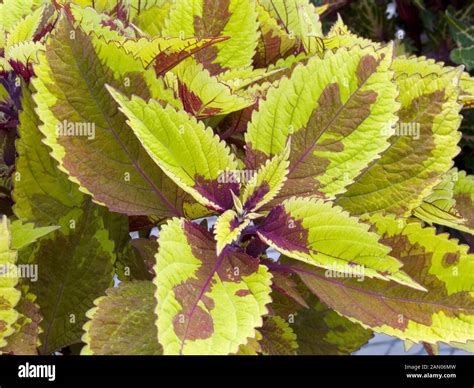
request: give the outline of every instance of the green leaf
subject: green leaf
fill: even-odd
[[[339,313],[373,331],[416,342],[426,342],[430,344],[454,341],[464,343],[474,338],[474,273],[473,269],[474,257],[468,253],[468,246],[458,245],[457,240],[450,240],[446,234],[436,235],[434,228],[422,228],[418,222],[409,223],[390,217],[375,215],[369,218],[377,232],[383,236],[383,242],[392,248],[391,254],[403,262],[405,272],[429,291],[425,292],[407,288],[398,284],[391,284],[375,279],[367,279],[363,281],[343,274],[330,274],[306,265],[299,265],[294,270],[308,287],[327,305]],[[289,265],[285,265],[286,269],[292,271]]]
[[[262,353],[266,355],[297,355],[298,344],[296,340],[297,337],[287,321],[278,316],[268,316],[264,318],[264,322],[262,328],[258,330],[262,336],[260,342]]]
[[[433,74],[423,77],[418,74],[410,75],[402,74],[395,79],[400,89],[399,99],[401,103],[398,122],[388,123],[385,131],[391,134],[389,147],[384,151],[380,158],[376,160],[362,172],[344,194],[336,202],[353,214],[373,213],[384,211],[405,217],[415,208],[420,205],[423,200],[441,180],[443,175],[452,167],[454,158],[460,150],[457,146],[461,135],[457,130],[461,121],[459,111],[461,106],[457,101],[460,70],[454,70],[438,76]]]
[[[24,247],[33,243],[44,236],[60,228],[60,226],[36,227],[31,223],[23,223],[19,220],[16,220],[10,224],[10,231],[12,238],[11,244],[11,248],[15,250],[19,250]]]
[[[255,328],[262,326],[262,316],[267,313],[266,305],[271,301],[270,294],[271,275],[264,266],[259,264],[259,260],[238,251],[225,250],[218,257],[216,253],[215,242],[211,233],[201,226],[182,219],[174,219],[162,228],[159,239],[159,250],[156,256],[155,277],[154,282],[157,287],[157,322],[159,341],[163,345],[164,354],[229,354],[238,352],[239,345],[247,343],[247,338],[255,338]]]
[[[178,186],[191,195],[201,204],[217,211],[223,211],[232,208],[232,199],[231,192],[238,193],[239,189],[239,184],[235,182],[220,182],[220,178],[225,170],[237,170],[238,164],[230,150],[213,132],[211,128],[206,128],[202,122],[198,121],[182,111],[176,111],[173,107],[160,105],[157,101],[151,99],[147,102],[134,95],[130,100],[112,88],[108,88],[111,94],[119,104],[122,110],[128,119],[128,123],[149,155],[156,163]]]
[[[444,176],[442,181],[434,188],[432,193],[424,199],[422,204],[413,211],[415,216],[430,224],[436,224],[443,225],[472,234],[474,234],[474,177],[466,175],[464,171],[457,172],[457,169],[453,169]]]
[[[446,13],[446,17],[450,27],[453,39],[458,47],[452,50],[450,54],[451,60],[456,63],[465,65],[468,71],[474,68],[474,28],[471,24],[472,20],[457,20],[448,10]]]
[[[84,325],[84,333],[82,340],[86,344],[80,353],[84,355],[162,355],[162,349],[158,342],[154,310],[155,310],[154,287],[152,282],[144,281],[122,282],[118,288],[111,288],[106,291],[106,295],[94,300],[95,307],[87,312],[87,316],[90,320]]]
[[[363,268],[365,276],[386,280],[392,280],[408,286],[420,289],[419,285],[401,271],[402,263],[393,257],[389,256],[390,249],[380,242],[380,236],[373,232],[369,232],[369,226],[359,222],[358,218],[352,217],[345,211],[329,202],[313,199],[293,198],[276,207],[269,214],[258,230],[258,236],[266,243],[284,255],[311,265],[329,269],[341,267],[342,268],[358,266]]]
[[[54,38],[50,42],[45,53],[41,55],[40,65],[35,68],[38,77],[33,81],[36,88],[35,100],[38,106],[37,112],[43,124],[40,128],[45,136],[44,142],[53,149],[51,155],[60,163],[60,169],[68,174],[71,180],[79,184],[83,192],[92,195],[95,202],[106,205],[111,210],[134,215],[153,214],[163,216],[182,214],[184,195],[163,173],[142,148],[125,121],[125,117],[119,111],[116,103],[103,85],[110,84],[117,88],[124,88],[124,80],[118,81],[114,79],[111,70],[102,64],[95,53],[90,38],[79,29],[74,29],[63,15]],[[147,95],[147,89],[137,73],[129,76],[130,86]],[[69,68],[69,72],[62,71],[65,67]]]
[[[71,221],[69,230],[65,228],[41,239],[28,256],[24,258],[25,264],[37,265],[39,272],[39,282],[31,281],[31,290],[36,295],[44,320],[40,323],[43,330],[41,337],[42,346],[40,352],[45,355],[69,345],[79,342],[82,334],[82,327],[86,320],[85,314],[93,305],[93,301],[102,294],[111,285],[113,277],[114,244],[109,238],[109,233],[104,227],[104,223],[97,208],[91,205],[84,208],[81,214]]]
[[[310,309],[303,309],[299,310],[291,326],[298,340],[298,355],[347,355],[359,349],[370,340],[373,335],[371,331],[364,328],[357,323],[352,322],[326,306],[313,296],[307,299],[310,305]]]
[[[0,225],[0,264],[2,268],[2,272],[0,276],[0,348],[4,347],[7,343],[6,338],[14,333],[14,325],[18,318],[18,312],[14,309],[20,299],[21,293],[15,287],[18,282],[18,275],[16,266],[17,252],[12,249],[12,239],[10,230],[9,221],[6,216],[3,216]]]
[[[129,240],[122,255],[117,258],[116,264],[117,273],[120,280],[152,280],[153,276],[152,269],[155,263],[155,258],[154,256],[158,248],[157,240],[153,240],[144,238],[138,238]]]
[[[390,46],[377,50],[371,47],[361,48],[356,46],[349,50],[343,48],[334,53],[328,50],[323,58],[313,57],[303,66],[297,66],[289,79],[282,79],[277,88],[270,89],[264,101],[259,104],[258,112],[254,113],[245,136],[247,147],[247,164],[251,167],[258,166],[269,156],[281,153],[285,146],[287,139],[291,136],[290,166],[287,180],[283,188],[270,206],[292,196],[310,196],[323,195],[330,197],[342,192],[365,167],[387,147],[387,140],[382,131],[387,122],[395,121],[399,105],[395,100],[397,92],[392,80],[393,73],[389,69],[393,52]]]
[[[255,4],[255,0],[176,0],[165,23],[163,36],[178,36],[184,38],[197,36],[206,37],[213,37],[224,36],[232,38],[197,54],[198,61],[213,75],[226,70],[251,65],[258,37]]]
[[[326,306],[314,296],[297,275],[287,271],[278,271],[279,265],[269,264],[273,277],[272,309],[274,315],[284,319],[296,336],[297,344],[297,353],[301,355],[347,355],[357,350],[368,341],[373,336],[371,331],[363,328],[360,324],[352,322]],[[290,289],[292,295],[298,294],[297,299],[287,294]],[[292,261],[279,260],[291,265]],[[281,287],[285,284],[291,284],[291,289],[287,286]],[[275,279],[280,280],[275,288]]]

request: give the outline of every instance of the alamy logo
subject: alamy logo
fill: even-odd
[[[27,363],[23,365],[19,365],[18,370],[18,378],[46,378],[50,381],[55,381],[55,365],[30,365],[27,361]]]
[[[91,122],[72,122],[65,120],[57,124],[56,128],[58,137],[87,137],[87,139],[91,140],[95,139],[95,123]]]
[[[31,282],[36,282],[38,279],[38,264],[20,264],[16,265],[12,264],[0,264],[0,278],[25,278],[30,279]]]
[[[328,278],[354,278],[360,282],[364,281],[365,277],[365,266],[361,265],[339,265],[335,262],[331,267],[327,268],[324,275]]]
[[[255,178],[257,172],[254,170],[225,170],[220,172],[217,179],[218,183],[241,183],[246,184],[250,182],[251,180]]]
[[[387,136],[398,136],[411,137],[415,140],[418,140],[420,137],[420,123],[416,122],[399,122],[395,123],[390,123],[382,128],[382,135]]]

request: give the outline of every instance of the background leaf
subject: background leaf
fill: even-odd
[[[63,229],[45,237],[36,245],[29,255],[23,258],[23,263],[37,265],[39,282],[30,282],[32,292],[36,295],[44,320],[40,323],[43,330],[41,337],[41,354],[51,353],[69,345],[79,342],[82,332],[82,327],[86,320],[85,314],[93,305],[94,299],[101,295],[111,285],[113,276],[114,250],[114,244],[109,238],[109,233],[105,228],[97,208],[89,206],[83,209],[81,214],[71,221],[72,230]]]
[[[81,355],[162,355],[162,349],[158,342],[154,312],[155,308],[154,289],[152,282],[142,281],[135,282],[123,282],[116,288],[108,289],[105,296],[99,298],[93,303],[97,306],[88,311],[87,316],[90,320],[84,326],[85,333],[82,339],[87,344],[82,350]]]
[[[171,10],[163,32],[164,36],[180,36],[184,38],[193,36],[210,37],[226,36],[232,38],[196,55],[199,61],[213,75],[226,70],[250,65],[257,42],[257,24],[254,0],[176,0]]]

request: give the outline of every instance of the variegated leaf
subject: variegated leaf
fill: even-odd
[[[14,355],[38,355],[38,349],[41,344],[39,338],[41,332],[40,323],[42,319],[39,306],[36,302],[36,296],[30,293],[27,290],[23,292],[22,297],[15,309],[20,313],[14,327],[15,331],[8,339],[8,344],[0,350],[5,354]]]
[[[0,224],[0,263],[1,267],[0,280],[0,349],[7,344],[7,337],[13,334],[15,331],[14,325],[18,317],[18,313],[15,307],[19,301],[21,295],[20,291],[15,288],[18,282],[18,276],[16,264],[17,258],[17,252],[12,249],[12,237],[8,218],[3,215]]]
[[[112,70],[103,65],[97,56],[89,36],[72,26],[66,17],[62,17],[55,35],[55,39],[50,42],[45,53],[41,57],[40,66],[36,67],[37,77],[34,82],[36,90],[35,99],[38,106],[37,112],[43,124],[40,128],[45,136],[44,142],[52,149],[51,155],[59,162],[60,169],[68,174],[72,181],[79,184],[83,192],[91,195],[96,202],[104,204],[112,210],[130,214],[152,214],[164,216],[182,214],[184,194],[160,169],[146,153],[126,123],[125,116],[119,112],[117,104],[104,87],[107,83],[118,88],[124,88],[124,83],[113,78]],[[129,76],[130,86],[147,95],[147,89],[140,76],[135,74]],[[71,70],[65,73],[61,70],[66,66]],[[90,83],[92,74],[96,77],[94,83]],[[70,62],[76,65],[70,67]]]
[[[218,217],[214,226],[214,231],[215,237],[217,244],[217,254],[219,255],[226,246],[232,243],[238,239],[241,233],[250,223],[250,219],[240,219],[237,213],[233,210],[228,210]]]
[[[174,219],[162,228],[159,239],[159,250],[156,256],[155,277],[154,282],[156,286],[158,336],[165,354],[232,354],[237,352],[240,345],[247,343],[247,338],[255,338],[255,329],[263,325],[262,317],[267,313],[267,305],[270,301],[270,292],[271,276],[265,266],[259,264],[259,260],[238,251],[225,250],[217,257],[214,236],[201,226],[182,219]]]
[[[414,342],[425,342],[431,344],[438,342],[457,342],[464,343],[474,339],[474,256],[468,253],[468,246],[458,245],[457,240],[450,240],[446,234],[437,235],[433,228],[422,228],[418,222],[409,223],[390,217],[375,215],[369,219],[379,234],[383,236],[383,243],[392,248],[391,254],[403,262],[406,273],[428,290],[424,292],[395,284],[390,285],[377,279],[360,279],[343,274],[329,276],[325,272],[306,265],[295,266],[288,262],[280,267],[298,274],[306,285],[326,304],[337,312],[374,331]]]
[[[357,350],[372,338],[372,332],[364,328],[359,324],[352,322],[326,306],[315,297],[297,275],[282,269],[280,264],[268,263],[273,276],[272,308],[272,313],[285,321],[289,326],[296,336],[297,346],[297,354],[304,355],[347,355]],[[288,297],[288,287],[281,289],[283,282],[292,285],[291,294],[297,293],[298,299]],[[275,287],[275,279],[279,279],[278,287]],[[299,299],[305,300],[303,305]]]
[[[457,100],[459,92],[458,84],[461,70],[455,70],[439,75],[430,75],[423,77],[418,74],[410,75],[402,74],[395,79],[400,89],[401,108],[398,114],[398,122],[386,123],[385,132],[390,133],[390,145],[377,160],[373,162],[356,178],[356,182],[338,199],[337,203],[353,214],[371,213],[385,211],[401,216],[407,215],[415,208],[420,205],[423,200],[441,180],[443,175],[454,165],[452,159],[459,151],[457,145],[461,135],[457,130],[461,121],[459,111],[461,107]]]
[[[241,110],[253,104],[255,100],[249,95],[243,95],[233,91],[225,82],[219,81],[217,77],[212,75],[199,63],[194,60],[194,58],[190,58],[185,61],[174,68],[173,73],[168,75],[168,82],[173,88],[182,101],[184,110],[200,119],[217,115],[222,115]]]
[[[264,322],[262,327],[259,331],[263,337],[260,341],[261,350],[264,355],[296,355],[298,348],[297,337],[292,328],[284,319],[278,316],[268,316],[264,318]]]
[[[300,50],[300,44],[295,35],[291,35],[286,31],[284,27],[279,24],[277,19],[273,17],[269,11],[260,5],[257,5],[258,18],[260,35],[254,58],[254,65],[257,67],[264,67],[273,64],[281,58],[285,58],[292,54],[297,54]]]
[[[329,269],[336,267],[346,268],[357,267],[362,267],[366,276],[386,280],[392,280],[419,289],[424,289],[402,272],[402,263],[389,255],[390,249],[380,242],[380,236],[373,232],[369,232],[369,227],[331,203],[314,199],[292,198],[275,207],[270,213],[259,228],[257,233],[262,240],[275,249],[291,258],[302,261],[311,265]]]
[[[36,265],[38,269],[38,281],[29,278],[31,291],[37,296],[37,302],[41,309],[41,313],[44,318],[41,323],[42,333],[40,337],[41,343],[40,353],[48,354],[80,341],[82,327],[86,320],[85,314],[93,305],[93,301],[102,294],[111,285],[113,278],[114,244],[110,239],[109,231],[104,227],[104,221],[99,215],[99,209],[91,204],[83,209],[70,220],[69,226],[42,238],[30,252],[22,258],[23,264]]]
[[[451,66],[447,66],[442,62],[436,62],[435,60],[421,56],[397,56],[393,62],[392,67],[397,76],[405,73],[409,75],[418,74],[425,77],[430,74],[434,73],[440,75],[451,72],[455,69]],[[470,108],[474,106],[474,78],[470,76],[468,72],[462,72],[459,82],[460,89],[459,94],[458,101],[463,104],[463,108]]]
[[[152,97],[169,103],[181,109],[183,104],[174,96],[173,91],[165,85],[162,78],[156,76],[156,72],[162,69],[150,67],[144,71],[144,64],[141,59],[134,56],[125,50],[123,43],[132,40],[137,40],[134,32],[114,25],[114,19],[104,14],[99,14],[91,7],[83,8],[71,3],[67,6],[70,11],[69,17],[77,28],[81,28],[88,35],[100,62],[113,73],[114,77],[119,79],[132,87],[130,74],[141,73],[149,93]],[[198,40],[194,38],[186,40],[184,44],[191,44],[190,49],[199,50],[210,42],[206,40]],[[180,62],[179,51],[173,55],[167,56],[163,69],[171,67]],[[156,44],[160,45],[164,40],[144,39],[141,44],[147,46],[152,50],[156,49]],[[178,42],[174,38],[173,42]]]
[[[356,46],[349,50],[343,48],[334,53],[328,51],[323,58],[315,57],[309,60],[306,65],[296,67],[290,79],[283,79],[277,88],[271,89],[252,117],[245,138],[247,145],[247,165],[252,166],[259,165],[269,156],[281,153],[289,136],[291,137],[290,167],[286,183],[272,204],[295,195],[306,197],[320,195],[331,197],[344,191],[346,187],[388,144],[383,130],[387,123],[396,121],[395,113],[400,106],[395,100],[397,90],[391,79],[394,74],[389,70],[392,55],[390,46],[377,50],[370,47],[362,48]]]
[[[259,0],[259,4],[276,20],[278,25],[284,30],[289,37],[295,37],[299,43],[298,52],[303,50],[307,53],[316,53],[322,51],[321,40],[316,38],[322,37],[322,28],[318,13],[314,6],[307,0],[279,1],[269,0]]]
[[[454,169],[447,173],[441,182],[434,188],[432,193],[428,197],[424,199],[422,204],[413,211],[415,216],[430,224],[436,224],[443,225],[472,234],[474,234],[474,177],[466,175],[464,171],[458,171]]]
[[[193,38],[185,39],[169,37],[153,37],[155,38],[126,39],[118,43],[117,46],[121,46],[125,49],[126,53],[141,61],[145,69],[153,65],[157,76],[163,75],[185,59],[217,42],[225,41],[225,38],[202,39],[198,38]]]
[[[358,45],[362,47],[370,46],[376,48],[380,48],[381,44],[362,37],[358,36],[350,31],[343,21],[339,14],[337,20],[331,28],[327,35],[324,37],[323,41],[325,48],[332,49],[336,49],[342,47],[347,47],[349,48]]]
[[[195,36],[202,37],[215,37],[224,36],[232,38],[197,54],[198,61],[213,75],[229,69],[250,65],[253,57],[258,38],[255,5],[255,0],[176,0],[170,12],[162,35],[186,38]]]
[[[289,163],[288,159],[290,152],[290,143],[288,143],[281,155],[277,155],[270,159],[258,170],[253,178],[246,185],[242,195],[242,201],[244,210],[248,212],[260,210],[259,209],[263,206],[277,196],[285,183],[288,172]]]
[[[237,170],[238,163],[228,147],[215,136],[212,130],[183,111],[179,112],[169,106],[164,107],[152,99],[147,102],[134,95],[130,100],[110,87],[110,92],[120,106],[122,111],[127,116],[129,124],[150,156],[156,163],[178,186],[191,195],[200,203],[215,211],[224,211],[232,207],[232,193],[238,194],[240,186],[238,182],[229,182],[222,180],[223,174],[226,170]]]

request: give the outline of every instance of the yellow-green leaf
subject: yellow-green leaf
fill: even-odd
[[[201,204],[217,211],[223,211],[231,208],[233,203],[231,192],[239,193],[239,183],[223,181],[219,179],[227,169],[237,170],[237,162],[229,148],[215,136],[212,130],[183,111],[177,111],[169,106],[162,106],[156,100],[151,99],[147,102],[134,95],[130,100],[112,88],[108,89],[119,105],[126,116],[129,124],[150,156],[163,171],[179,186],[191,195]]]
[[[335,53],[328,50],[323,58],[313,57],[304,65],[296,66],[290,79],[282,78],[278,87],[269,90],[264,101],[260,102],[258,111],[254,113],[245,136],[247,147],[247,163],[249,167],[261,165],[268,157],[282,152],[289,136],[291,136],[290,166],[286,183],[272,204],[294,195],[306,197],[320,195],[331,197],[344,191],[346,186],[381,152],[386,149],[388,135],[384,135],[383,130],[387,123],[396,121],[395,114],[399,107],[396,85],[392,82],[393,72],[389,69],[392,59],[392,47],[388,46],[377,50],[371,47],[363,48],[357,46],[350,49],[342,48]]]
[[[379,234],[369,231],[369,226],[361,222],[330,202],[314,199],[292,198],[273,208],[258,230],[258,234],[261,239],[276,250],[287,256],[314,266],[330,269],[355,267],[363,271],[364,276],[386,280],[393,280],[397,282],[415,288],[424,289],[403,272],[402,263],[390,255],[390,249],[381,243]]]
[[[431,344],[439,342],[455,342],[464,343],[474,340],[474,256],[468,253],[468,247],[448,238],[446,234],[437,235],[433,228],[424,228],[417,222],[410,223],[390,217],[376,215],[369,218],[377,232],[382,235],[384,244],[392,248],[391,254],[403,262],[403,268],[409,276],[425,287],[427,291],[420,291],[397,284],[388,284],[377,279],[366,279],[361,282],[357,279],[341,275],[328,277],[324,272],[305,266],[300,266],[294,270],[308,287],[326,304],[340,314],[374,331],[414,342],[425,342]],[[292,270],[286,261],[286,270]]]
[[[14,333],[15,330],[13,326],[18,318],[18,313],[15,309],[21,295],[20,291],[15,288],[18,282],[18,276],[16,264],[17,256],[17,252],[12,249],[12,239],[9,222],[6,216],[3,216],[0,223],[0,264],[2,268],[0,276],[0,348],[4,347],[7,343],[7,337]]]
[[[225,251],[217,257],[214,236],[201,226],[182,219],[174,219],[162,228],[159,239],[159,250],[156,256],[155,277],[154,282],[156,286],[158,337],[165,354],[204,354],[211,355],[236,353],[241,345],[247,343],[248,338],[254,338],[256,334],[255,329],[263,325],[262,317],[267,313],[266,305],[271,301],[270,295],[271,276],[265,266],[259,264],[259,260],[238,251]]]
[[[461,106],[457,101],[459,91],[458,84],[461,71],[455,69],[439,76],[434,74],[423,77],[418,74],[408,75],[403,73],[397,77],[396,81],[400,89],[401,108],[398,114],[399,122],[388,122],[384,131],[390,133],[389,146],[378,159],[373,162],[357,177],[355,183],[336,201],[342,207],[354,214],[372,213],[386,211],[400,216],[409,215],[412,210],[421,204],[422,200],[430,194],[433,188],[441,181],[442,177],[453,165],[453,159],[459,151],[457,144],[461,136],[458,130],[461,120],[459,113]]]

